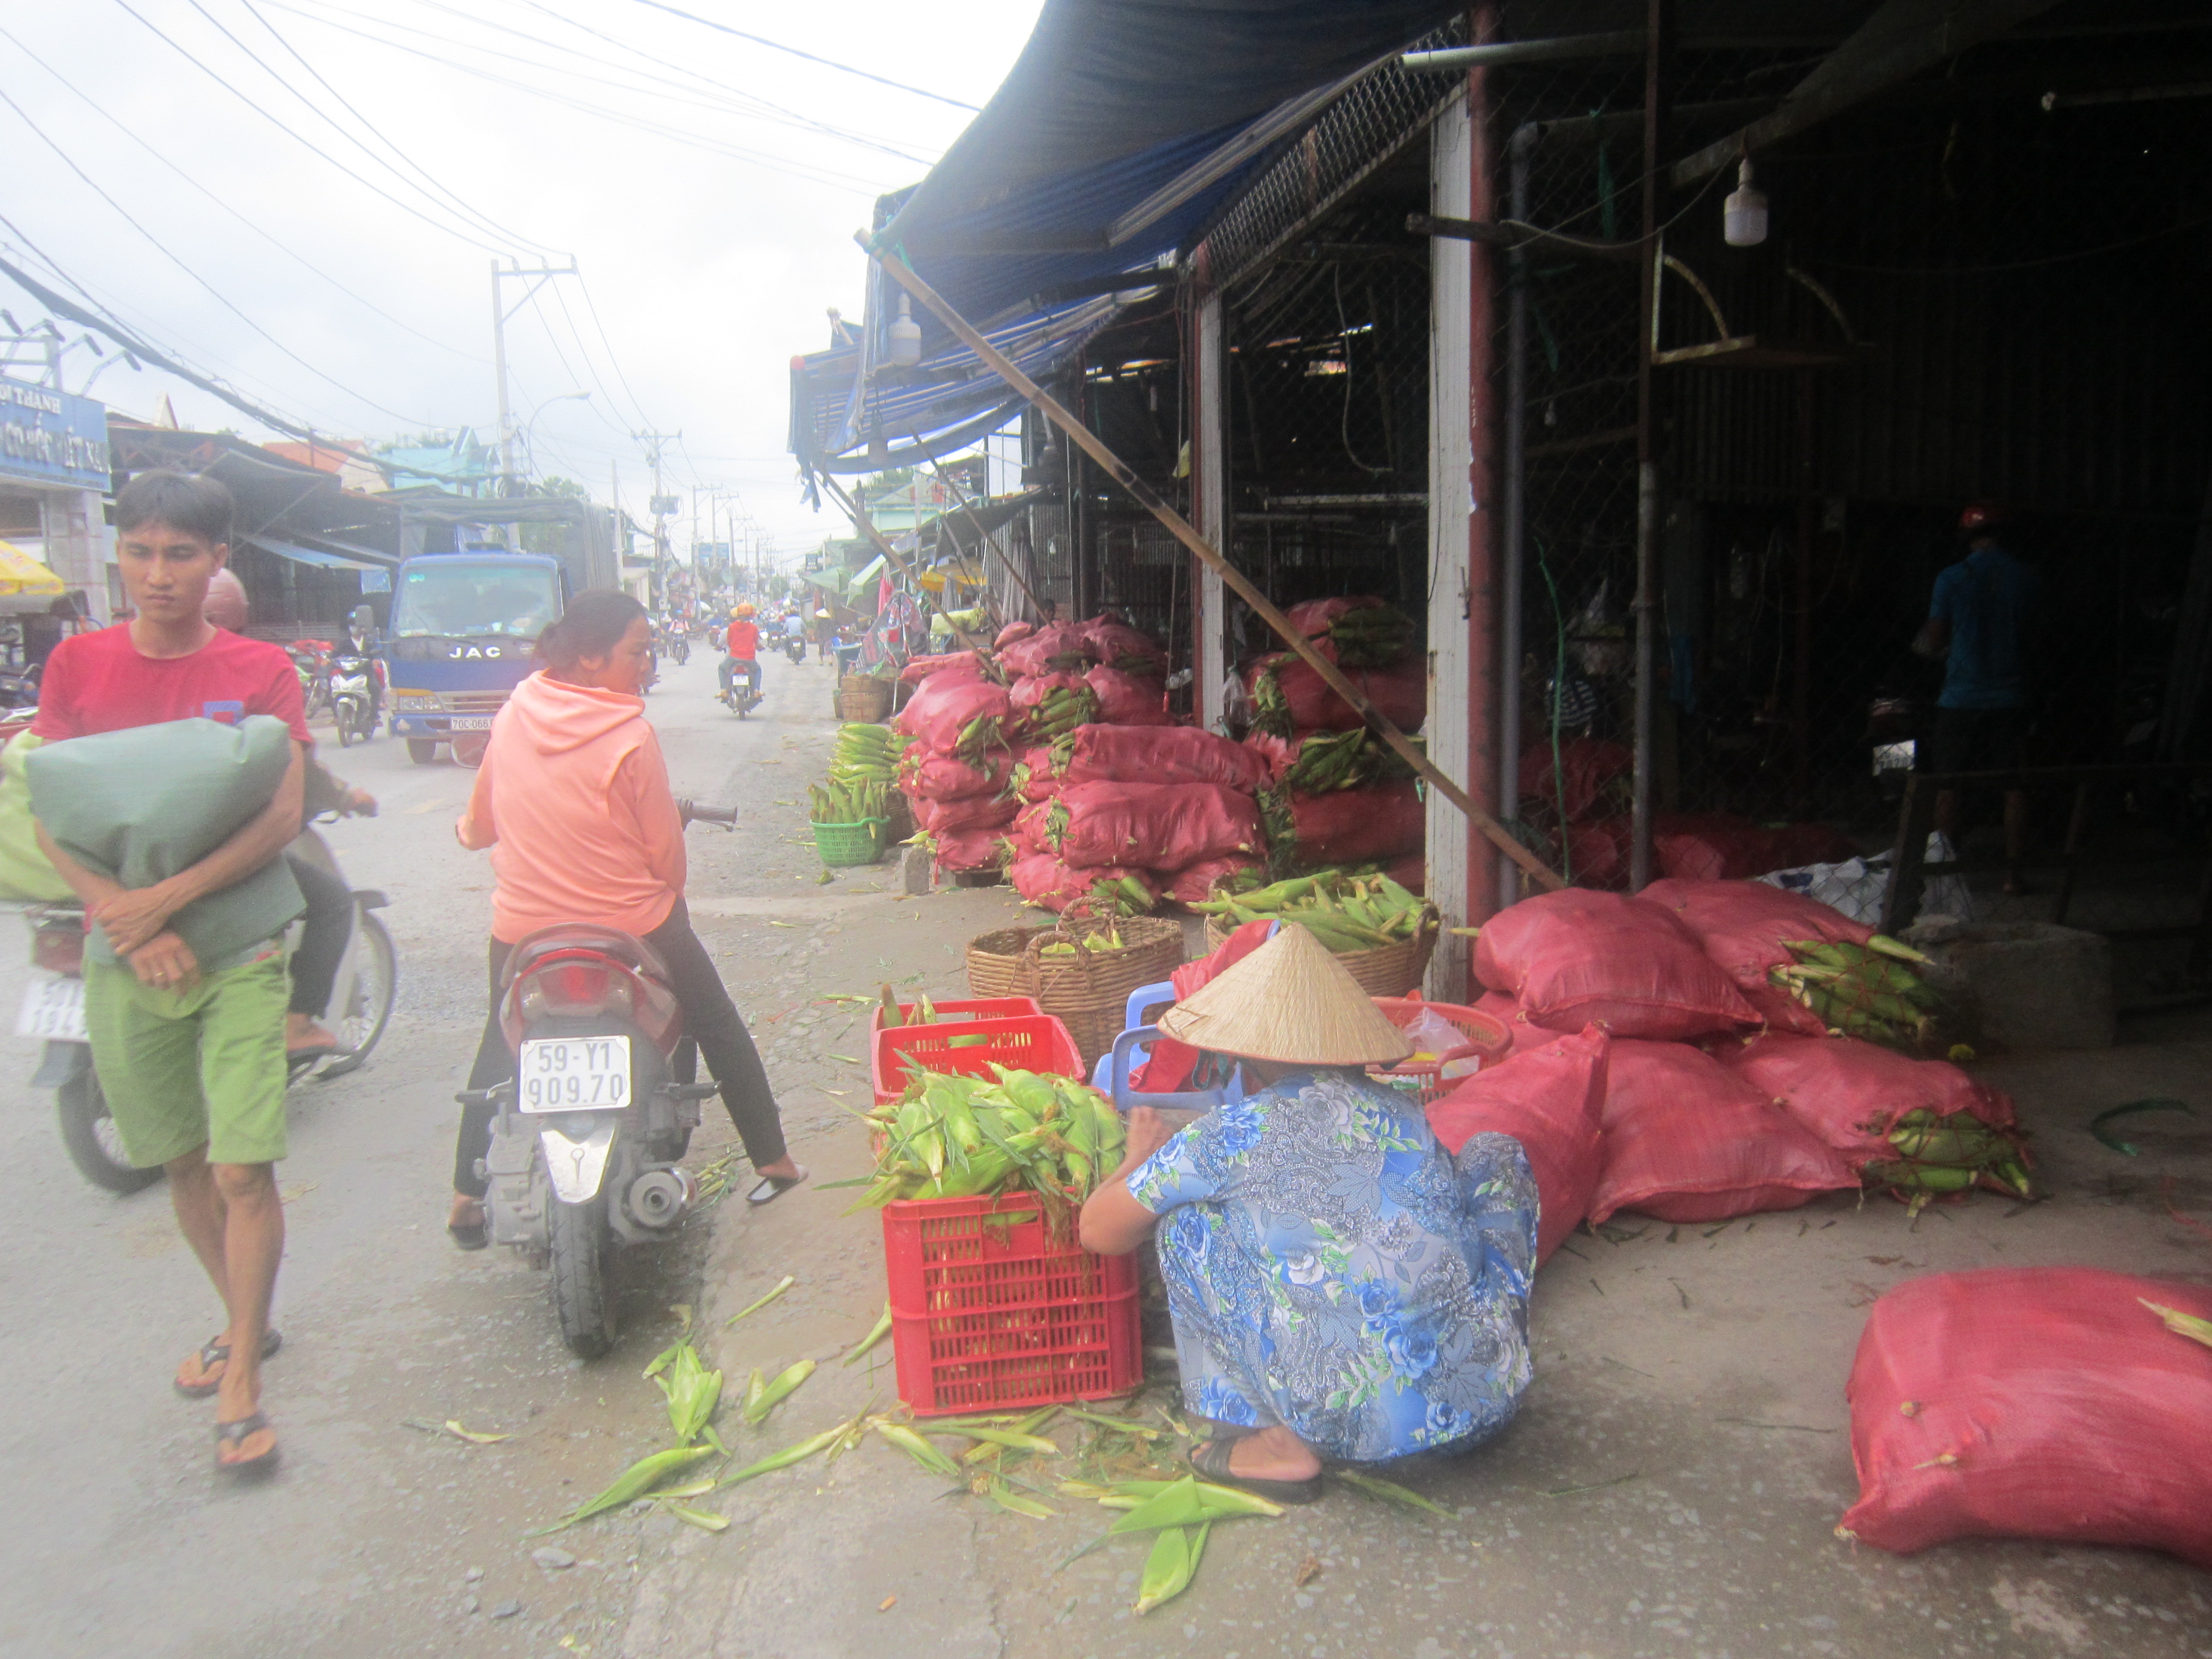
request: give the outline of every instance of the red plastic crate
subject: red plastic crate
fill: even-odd
[[[933,1006],[940,1020],[951,1021],[1008,1018],[1026,1015],[1042,1015],[1043,1010],[1036,999],[1024,996],[934,1002]],[[883,1028],[881,1022],[882,1007],[878,1002],[871,1012],[870,1037]],[[899,1004],[902,1021],[911,1020],[916,1005],[912,1003]]]
[[[896,1100],[905,1089],[909,1060],[929,1070],[988,1079],[990,1064],[1082,1078],[1081,1055],[1067,1027],[1056,1018],[1036,1013],[993,1019],[979,1019],[885,1029],[875,1033],[871,1050],[872,1083],[877,1104]]]
[[[1034,1195],[894,1201],[882,1211],[898,1395],[918,1418],[1029,1407],[1126,1394],[1144,1381],[1134,1256],[1104,1257],[1083,1249],[1073,1236],[1054,1238]]]

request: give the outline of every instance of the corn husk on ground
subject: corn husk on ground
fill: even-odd
[[[1416,937],[1423,927],[1435,925],[1439,915],[1434,906],[1383,874],[1358,875],[1330,869],[1240,891],[1218,888],[1214,897],[1191,907],[1231,926],[1264,918],[1293,921],[1308,929],[1333,953],[1344,954],[1374,949]]]
[[[1827,941],[1786,941],[1796,962],[1771,969],[1768,981],[1816,1014],[1833,1031],[1912,1051],[1926,1045],[1938,999],[1910,964],[1927,965],[1930,958],[1897,940],[1876,934],[1867,945]]]

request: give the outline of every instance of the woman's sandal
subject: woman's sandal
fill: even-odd
[[[1193,1469],[1209,1481],[1234,1487],[1279,1504],[1300,1506],[1317,1501],[1322,1495],[1322,1480],[1319,1474],[1300,1481],[1279,1481],[1246,1476],[1234,1472],[1231,1467],[1231,1449],[1236,1441],[1246,1436],[1212,1438],[1192,1449],[1188,1460]]]
[[[180,1369],[172,1383],[178,1395],[191,1400],[214,1395],[220,1389],[222,1373],[215,1367],[226,1366],[230,1356],[229,1346],[220,1336],[209,1340],[195,1355],[200,1367],[200,1377],[188,1383]],[[260,1353],[264,1361],[274,1356],[283,1346],[281,1333],[272,1326],[265,1328]]]
[[[799,1166],[798,1174],[792,1176],[764,1176],[759,1183],[748,1193],[747,1201],[750,1206],[759,1206],[770,1202],[785,1192],[804,1182],[810,1174],[804,1166]]]
[[[257,1411],[247,1418],[234,1422],[216,1424],[214,1430],[216,1446],[216,1467],[219,1472],[232,1474],[269,1468],[277,1462],[279,1447],[265,1413]],[[239,1448],[257,1433],[270,1432],[270,1443],[266,1449],[251,1457],[225,1457],[226,1448]]]
[[[489,1247],[488,1216],[472,1224],[448,1222],[446,1229],[456,1248],[465,1252],[480,1251]]]

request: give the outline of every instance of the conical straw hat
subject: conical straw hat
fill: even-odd
[[[1345,1066],[1392,1063],[1409,1057],[1414,1047],[1378,1009],[1347,969],[1306,928],[1287,923],[1266,944],[1159,1018],[1162,1032],[1192,1047],[1227,1054],[1281,1063]]]

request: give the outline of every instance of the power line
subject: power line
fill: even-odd
[[[645,420],[642,405],[627,379],[596,307],[589,285],[580,275],[578,282],[596,331],[618,380],[647,426],[651,427],[650,420]]]
[[[0,26],[0,34],[63,87],[204,197],[306,270],[374,313],[420,339],[469,361],[479,362],[488,361],[427,334],[383,309],[307,259],[204,186],[160,149],[128,126],[32,52],[18,37]]]
[[[482,226],[526,247],[537,247],[542,252],[552,252],[546,245],[519,234],[493,220],[444,185],[404,151],[331,84],[254,6],[252,0],[238,0],[240,3],[307,74],[389,150],[441,195]],[[208,15],[198,0],[188,0],[191,4],[204,15]],[[312,108],[315,107],[311,101],[301,97],[300,101]],[[295,97],[300,95],[286,82],[288,90],[294,90]],[[331,120],[334,130],[343,131]],[[236,42],[242,51],[246,51],[242,42]],[[226,36],[236,40],[225,30]],[[268,70],[273,76],[275,70]]]
[[[471,232],[435,219],[368,179],[296,131],[203,62],[131,6],[127,0],[113,0],[118,6],[222,88],[299,144],[396,207],[445,234],[493,254],[509,252],[509,248],[486,242]]]
[[[979,112],[979,107],[830,59],[662,3],[662,0],[637,0],[637,3],[683,19],[832,69],[973,113]]]
[[[415,417],[388,408],[344,385],[283,343],[169,249],[77,164],[52,138],[36,125],[5,90],[0,87],[0,100],[91,190],[160,253],[204,289],[216,301],[283,355],[356,401],[398,421],[412,421]]]

